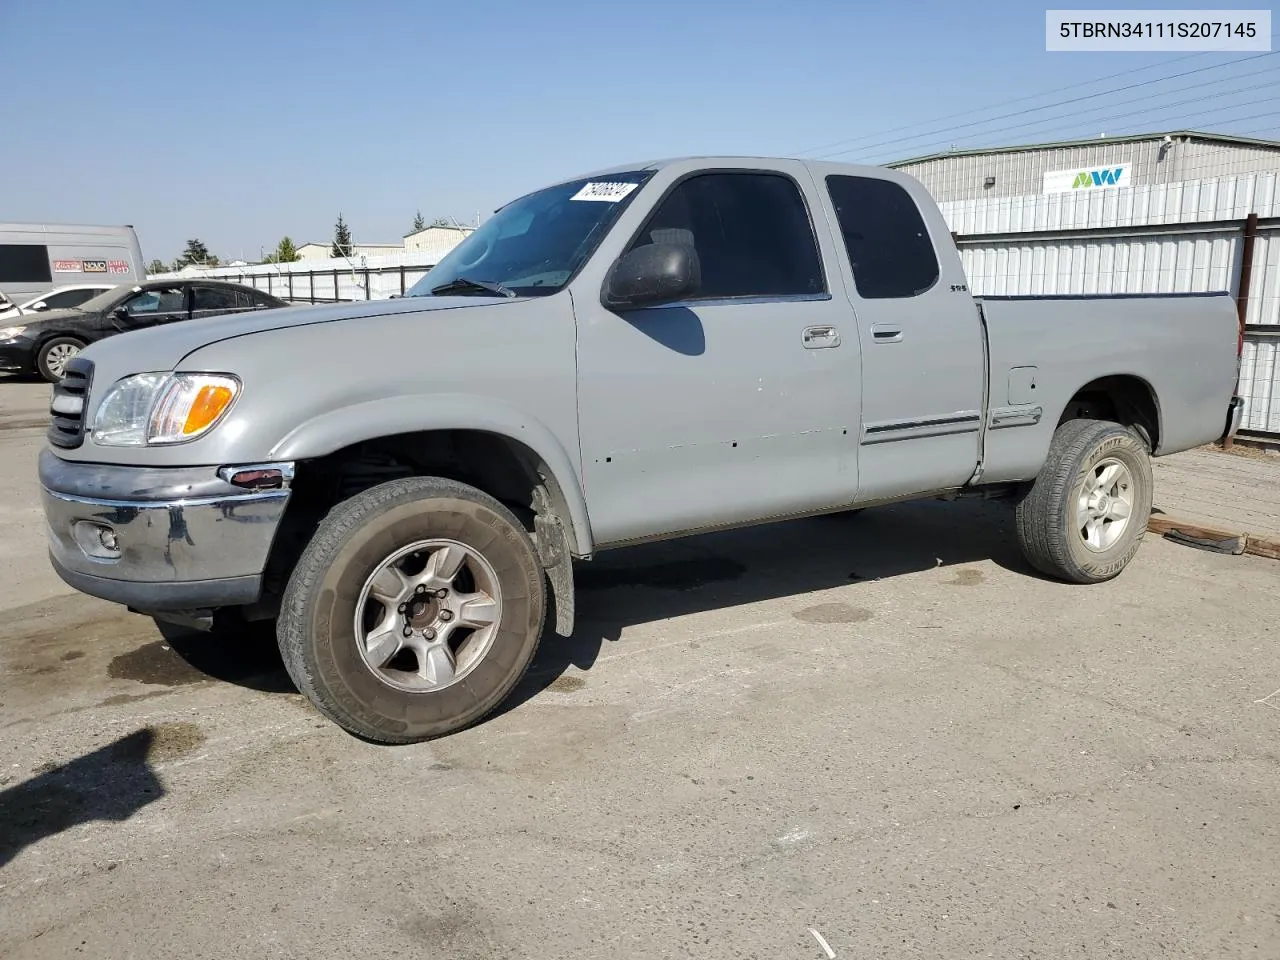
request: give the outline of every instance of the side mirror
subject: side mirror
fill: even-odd
[[[695,249],[688,244],[655,243],[640,247],[622,256],[614,265],[606,278],[602,300],[606,307],[619,308],[653,305],[683,299],[696,293],[701,284],[700,263]]]
[[[30,306],[30,308],[33,312],[47,310],[47,304],[43,301],[38,301]]]

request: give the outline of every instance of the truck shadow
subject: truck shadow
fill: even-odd
[[[149,757],[156,736],[152,728],[143,728],[62,765],[46,765],[34,778],[0,790],[0,869],[25,848],[77,825],[97,820],[122,822],[165,794],[164,787],[151,768]]]
[[[1014,538],[1013,511],[1007,503],[974,501],[942,503],[929,500],[702,535],[603,553],[597,560],[576,564],[576,630],[571,638],[558,637],[548,628],[529,672],[496,713],[513,710],[551,686],[570,667],[589,671],[606,643],[617,642],[627,626],[786,597],[937,568],[990,560],[1001,567],[1030,576],[1039,576],[1022,558]],[[160,624],[168,649],[158,656],[181,658],[194,678],[207,677],[267,693],[295,693],[295,689],[282,666],[271,623],[249,624],[229,635],[215,636]],[[975,571],[961,571],[955,583],[968,585]],[[548,611],[547,623],[554,623],[554,610]]]
[[[572,637],[562,639],[548,630],[526,677],[499,709],[499,713],[516,708],[554,683],[570,667],[589,671],[606,643],[617,642],[625,626],[813,592],[937,568],[988,560],[1019,574],[1039,576],[1022,558],[1015,539],[1013,511],[1007,503],[974,501],[943,503],[930,500],[710,534],[605,553],[596,560],[576,565],[576,628]],[[960,571],[955,583],[977,583],[976,571]]]

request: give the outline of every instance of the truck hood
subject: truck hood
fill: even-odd
[[[287,328],[302,327],[401,313],[427,312],[511,305],[528,298],[459,297],[417,297],[327,305],[290,307],[190,320],[112,336],[90,345],[82,354],[104,372],[109,370],[113,375],[175,369],[186,356],[203,347],[242,336]]]

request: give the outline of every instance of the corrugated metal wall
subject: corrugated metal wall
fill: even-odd
[[[1244,429],[1280,435],[1280,347],[1280,226],[1259,231],[1255,244],[1246,320],[1248,330],[1242,359],[1240,392],[1246,399]]]
[[[1241,366],[1240,393],[1245,399],[1245,411],[1241,429],[1280,435],[1280,367],[1277,363],[1277,355],[1280,350],[1280,341],[1273,337],[1251,337],[1246,340]]]
[[[1270,173],[1080,193],[950,201],[939,204],[951,229],[960,236],[960,256],[975,295],[1154,293],[1221,291],[1238,292],[1245,217],[1254,212],[1264,221],[1256,237],[1246,319],[1247,328],[1239,391],[1246,399],[1242,430],[1280,435],[1280,248],[1280,174]]]
[[[1242,220],[1251,212],[1264,218],[1280,216],[1280,172],[1190,181],[1164,185],[1141,185],[1125,188],[977,200],[940,201],[939,205],[952,231],[962,234],[995,234],[1039,231],[1100,230],[1157,225],[1185,225]]]
[[[1045,172],[1100,166],[1131,165],[1133,186],[1173,183],[1188,180],[1274,171],[1280,164],[1280,149],[1179,140],[1161,156],[1161,138],[1139,141],[1118,142],[1101,140],[1096,144],[950,156],[915,163],[895,164],[895,168],[918,178],[938,200],[984,199],[1041,194]],[[995,186],[984,188],[985,177],[995,176]]]
[[[1231,290],[1236,281],[1233,270],[1241,240],[1239,234],[1216,232],[1191,235],[1166,234],[1093,240],[1051,240],[989,244],[961,244],[960,253],[974,295],[1171,293]]]

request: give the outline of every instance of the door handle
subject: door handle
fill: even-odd
[[[875,323],[871,328],[874,342],[879,343],[890,343],[899,342],[903,339],[902,328],[894,324],[884,323]]]
[[[804,329],[802,338],[805,348],[810,349],[831,348],[840,346],[840,337],[838,331],[834,326],[821,325],[819,326],[811,326]]]

